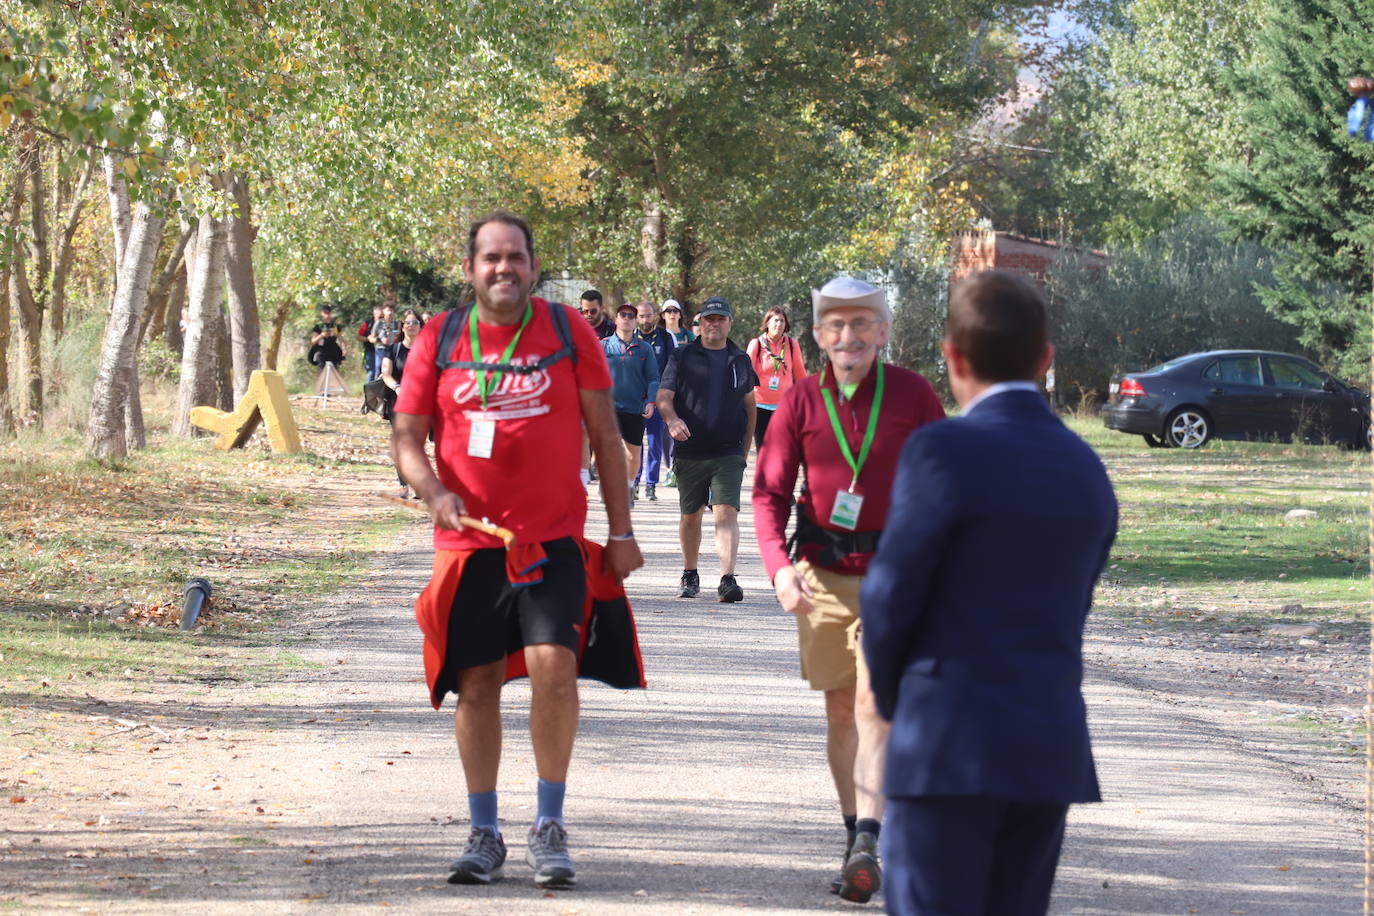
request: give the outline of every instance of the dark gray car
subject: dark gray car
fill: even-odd
[[[1333,443],[1352,448],[1369,448],[1369,397],[1357,388],[1347,386],[1305,358],[1291,354],[1253,350],[1225,350],[1186,355],[1142,372],[1126,373],[1112,378],[1109,402],[1101,414],[1107,428],[1141,435],[1153,446],[1197,448],[1213,438]]]

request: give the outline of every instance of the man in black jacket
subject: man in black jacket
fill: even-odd
[[[663,371],[656,402],[667,431],[677,442],[674,458],[681,514],[679,530],[684,562],[679,597],[695,597],[701,588],[697,566],[705,507],[710,501],[715,522],[715,538],[721,576],[717,592],[720,602],[740,602],[744,595],[733,574],[739,541],[738,516],[747,442],[751,441],[756,417],[753,389],[759,382],[746,353],[729,340],[733,312],[725,298],[711,297],[698,313],[702,326],[697,340],[672,352]]]

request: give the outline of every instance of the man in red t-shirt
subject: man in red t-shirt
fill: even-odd
[[[813,293],[813,334],[828,360],[820,372],[800,380],[785,393],[759,449],[753,500],[757,542],[780,604],[797,618],[802,676],[825,695],[828,758],[848,836],[841,874],[832,882],[830,890],[853,902],[867,902],[882,885],[877,846],[884,801],[881,791],[888,725],[878,714],[858,643],[860,585],[886,519],[894,479],[903,443],[914,429],[944,417],[940,401],[929,382],[917,373],[877,360],[889,334],[891,314],[883,292],[861,281],[841,276]],[[805,488],[797,507],[796,554],[788,558],[786,528],[799,469],[805,468]]]
[[[604,554],[609,570],[622,577],[644,563],[630,528],[629,493],[606,360],[593,330],[568,307],[529,297],[540,273],[528,224],[501,210],[472,225],[463,269],[477,299],[451,353],[440,354],[442,362],[491,363],[492,369],[435,366],[444,318],[427,324],[407,361],[406,382],[395,406],[393,451],[400,473],[430,509],[435,525],[436,570],[463,564],[447,626],[441,673],[430,692],[437,703],[449,689],[457,693],[456,736],[467,785],[472,827],[466,851],[450,866],[449,882],[484,884],[500,877],[507,850],[498,828],[496,789],[502,739],[500,700],[508,652],[523,652],[532,685],[530,728],[538,775],[538,812],[529,833],[527,857],[540,887],[568,887],[576,883],[562,818],[565,781],[578,722],[577,661],[587,582],[579,547],[587,510],[577,446],[584,423],[597,453],[611,535]],[[496,367],[534,365],[564,347],[551,310],[563,308],[576,353],[525,375]],[[463,525],[462,516],[479,518],[512,531],[516,543],[508,550],[496,536]],[[433,430],[438,474],[425,455],[425,441]],[[531,585],[531,558],[539,564]]]

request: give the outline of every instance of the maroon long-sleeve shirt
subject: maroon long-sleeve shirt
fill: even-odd
[[[770,423],[758,455],[753,500],[757,541],[770,579],[788,563],[786,528],[799,469],[805,467],[805,491],[801,499],[810,518],[825,529],[844,532],[829,522],[836,492],[848,489],[853,475],[838,443],[821,394],[820,382],[822,375],[834,401],[839,420],[855,459],[860,453],[876,386],[876,362],[850,400],[840,396],[832,369],[806,377],[787,392]],[[887,364],[885,368],[885,390],[873,443],[855,489],[865,497],[855,531],[878,531],[884,527],[900,452],[911,431],[946,416],[938,396],[927,379],[916,372]],[[853,554],[826,568],[844,574],[863,575],[871,554]],[[802,546],[800,556],[815,564],[818,549]]]

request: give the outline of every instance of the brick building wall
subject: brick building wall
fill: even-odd
[[[951,284],[977,271],[992,269],[1004,269],[1025,276],[1043,289],[1048,268],[1060,255],[1062,247],[1053,242],[988,230],[984,231],[967,231],[956,233],[951,244]],[[1105,256],[1098,252],[1078,252],[1089,270],[1105,265]]]

